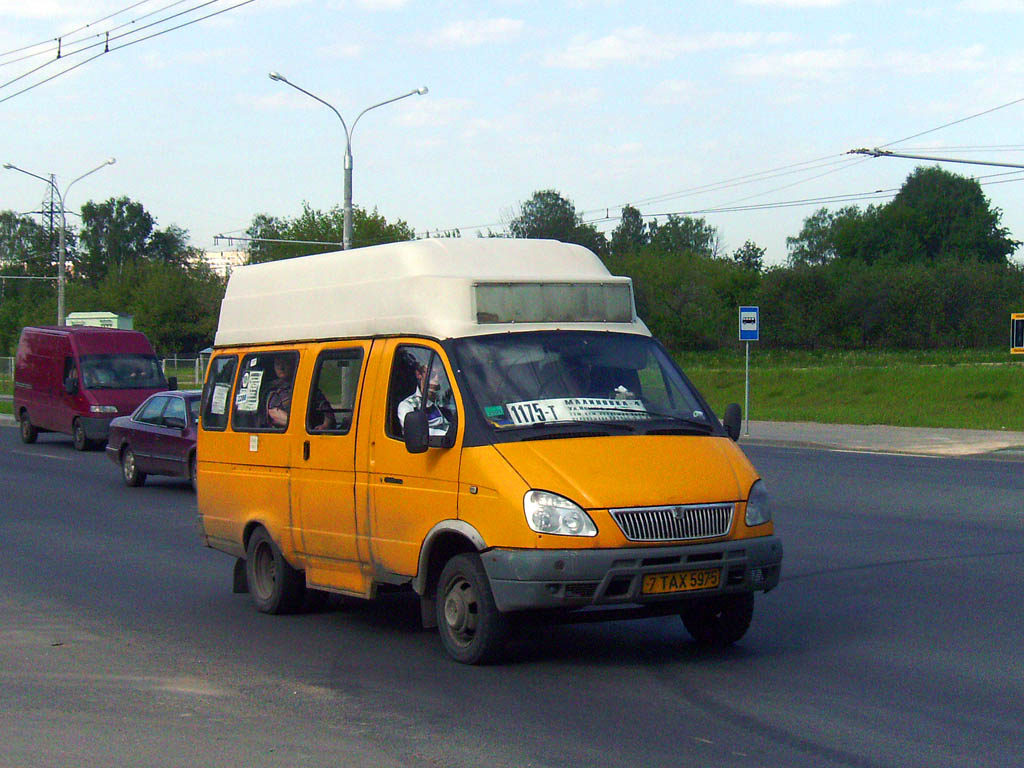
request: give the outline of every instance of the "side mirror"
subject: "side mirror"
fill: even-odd
[[[168,387],[169,390],[178,390],[178,380],[176,376],[167,377]]]
[[[735,403],[727,405],[722,423],[728,436],[734,441],[739,440],[742,422],[742,416],[741,407]]]
[[[71,395],[75,395],[79,390],[78,382],[77,378],[67,377],[64,382],[64,387],[67,393]]]
[[[427,414],[422,410],[414,410],[406,415],[403,425],[403,432],[405,444],[408,452],[414,454],[426,452],[429,444],[429,430]]]
[[[458,429],[457,416],[453,413],[446,414],[449,422],[449,426],[447,432],[442,435],[428,436],[428,443],[430,447],[435,447],[447,449],[454,446]]]

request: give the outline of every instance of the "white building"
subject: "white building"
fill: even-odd
[[[222,276],[227,277],[233,269],[246,263],[248,258],[248,252],[244,250],[232,250],[228,251],[203,251],[199,258],[209,266],[213,271]]]

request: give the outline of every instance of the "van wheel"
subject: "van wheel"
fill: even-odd
[[[79,451],[86,451],[89,447],[89,441],[83,428],[80,421],[76,419],[73,426],[73,440],[74,448]]]
[[[252,535],[248,543],[246,566],[249,591],[258,610],[265,613],[275,614],[294,613],[301,609],[303,602],[305,587],[300,573],[289,565],[265,529],[259,527]]]
[[[751,624],[754,602],[754,593],[745,593],[710,598],[694,602],[681,613],[682,620],[691,636],[701,645],[720,648],[733,644],[743,637]]]
[[[28,444],[35,443],[38,435],[38,430],[31,422],[27,410],[21,411],[20,428],[20,436],[23,443]]]
[[[487,663],[496,659],[501,651],[507,631],[507,618],[497,610],[486,574],[479,556],[474,553],[463,553],[450,559],[442,571],[437,587],[436,610],[440,636],[448,654],[457,661],[467,664]]]

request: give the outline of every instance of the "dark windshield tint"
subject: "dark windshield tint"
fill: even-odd
[[[166,389],[167,383],[156,356],[137,354],[100,354],[83,356],[80,361],[82,372],[83,386],[89,390],[106,389]]]
[[[556,424],[608,422],[645,423],[664,418],[709,424],[701,402],[663,350],[650,337],[628,334],[553,331],[530,333],[516,333],[466,338],[455,342],[460,366],[485,419],[498,429]]]

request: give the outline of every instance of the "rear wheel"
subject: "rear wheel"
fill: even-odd
[[[301,573],[289,565],[267,531],[259,527],[251,536],[247,550],[246,571],[249,591],[258,610],[270,614],[294,613],[302,608],[305,589]]]
[[[139,470],[136,461],[135,455],[130,447],[125,447],[122,452],[121,463],[123,479],[128,486],[137,487],[144,484],[147,475]]]
[[[681,613],[682,621],[691,635],[699,644],[710,647],[725,647],[738,641],[745,635],[751,623],[754,603],[753,592],[713,597],[694,602]]]
[[[76,419],[73,426],[73,440],[74,448],[79,451],[86,451],[89,447],[89,441],[80,420]]]
[[[23,443],[30,444],[35,443],[38,435],[38,430],[31,422],[27,410],[22,410],[20,417],[20,436]]]
[[[457,661],[468,664],[486,663],[497,658],[503,646],[508,626],[506,617],[497,610],[486,574],[479,556],[473,552],[454,556],[445,566],[438,582],[436,602],[437,621],[441,638],[447,652]]]

